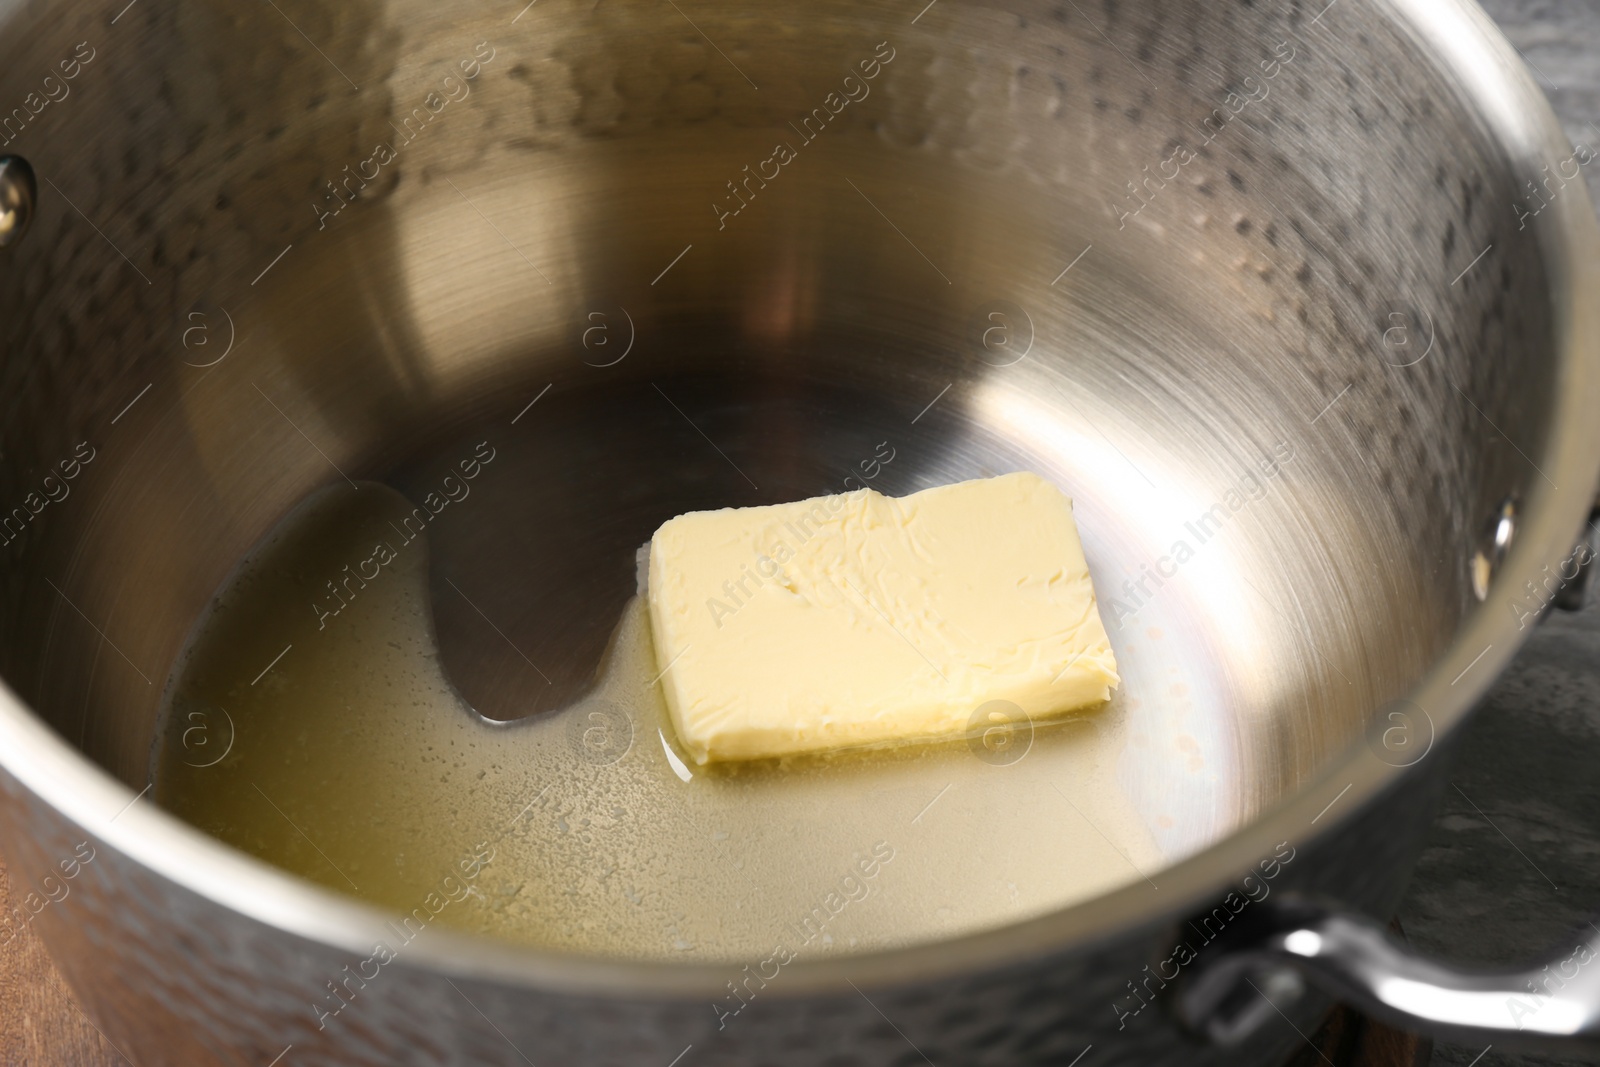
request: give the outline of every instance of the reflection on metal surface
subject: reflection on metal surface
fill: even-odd
[[[1258,1010],[1260,1001],[1241,988],[1263,970],[1298,972],[1310,982],[1363,1011],[1411,1030],[1429,1032],[1467,1043],[1491,1042],[1503,1048],[1571,1049],[1570,1037],[1587,1047],[1600,1037],[1600,979],[1595,978],[1600,940],[1585,939],[1549,958],[1543,965],[1519,971],[1457,971],[1432,962],[1390,936],[1370,918],[1299,899],[1273,900],[1219,940],[1218,950],[1202,958],[1179,992],[1179,1014],[1196,1028],[1224,1046],[1242,1042],[1268,1018]]]
[[[229,755],[236,739],[234,722],[224,707],[208,707],[181,712],[183,727],[178,741],[184,754],[182,758],[191,767],[202,769],[217,765]]]
[[[1506,559],[1516,532],[1517,514],[1517,501],[1513,495],[1503,501],[1488,524],[1483,545],[1473,555],[1470,570],[1473,592],[1480,601],[1487,599],[1494,576]]]
[[[204,368],[215,366],[229,355],[237,338],[236,329],[231,316],[225,309],[218,307],[214,312],[221,315],[226,328],[224,341],[217,345],[217,339],[212,337],[213,314],[205,310],[192,310],[185,317],[185,326],[181,335],[182,344],[186,350],[202,357],[202,361],[184,361],[189,367]],[[218,346],[220,350],[213,358],[205,359]]]
[[[32,219],[37,199],[37,186],[31,166],[22,156],[0,156],[0,248],[12,245],[21,240]]]
[[[626,342],[621,342],[620,351],[612,355],[612,351],[617,347],[617,341],[612,337],[607,312],[589,312],[585,319],[586,325],[582,332],[581,343],[587,351],[594,354],[594,359],[587,358],[583,360],[587,365],[598,368],[608,368],[621,362],[631,351],[636,339],[636,331],[631,316],[626,309],[619,307],[627,326]]]

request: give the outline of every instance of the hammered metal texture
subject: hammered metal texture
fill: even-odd
[[[1181,1030],[1166,999],[1121,1022],[1113,1005],[1130,1003],[1126,987],[1185,936],[1180,918],[1164,918],[1124,939],[989,974],[865,991],[869,996],[760,1001],[720,1032],[712,1005],[703,1001],[639,1001],[569,998],[414,971],[399,957],[320,1030],[318,1005],[328,1002],[327,984],[356,959],[255,923],[157,877],[102,845],[68,897],[35,921],[64,975],[107,1035],[142,1066],[210,1063],[260,1067],[292,1044],[291,1062],[315,1067],[559,1063],[614,1067],[664,1065],[692,1045],[682,1062],[717,1067],[784,1067],[795,1064],[859,1067],[926,1062],[994,1067],[1067,1064],[1093,1044],[1094,1062],[1109,1067],[1269,1065],[1281,1061],[1303,1040],[1287,1026],[1271,1027],[1242,1049],[1210,1049]],[[1299,846],[1274,890],[1323,892],[1381,915],[1393,908],[1442,784],[1443,758],[1427,760],[1400,790],[1312,845]],[[0,838],[17,884],[69,854],[87,834],[0,775]],[[1311,997],[1289,1009],[1295,1025],[1309,1033],[1327,1002]]]

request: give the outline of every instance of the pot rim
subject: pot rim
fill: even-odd
[[[1164,888],[1134,882],[1046,915],[951,939],[833,959],[797,960],[785,966],[786,979],[763,994],[784,997],[843,991],[850,984],[881,986],[987,971],[1125,936],[1216,897],[1284,841],[1298,849],[1330,831],[1408,772],[1380,761],[1364,744],[1353,744],[1313,781],[1225,837],[1158,873]],[[390,913],[301,879],[227,846],[159,809],[68,745],[0,680],[0,765],[38,798],[105,845],[200,897],[268,926],[364,959],[377,940],[392,939]],[[1588,196],[1558,198],[1531,222],[1551,284],[1554,344],[1561,357],[1551,428],[1539,454],[1549,483],[1532,482],[1512,549],[1495,583],[1495,591],[1515,590],[1570,553],[1600,478],[1600,341],[1600,234]],[[1464,105],[1484,122],[1510,163],[1537,173],[1544,157],[1557,158],[1571,147],[1544,97],[1509,42],[1472,0],[1379,0],[1388,13],[1451,80]],[[395,961],[404,968],[564,994],[677,1000],[720,997],[737,964],[609,959],[514,945],[481,935],[438,929]],[[1438,736],[1453,731],[1509,662],[1528,633],[1492,598],[1471,611],[1450,647],[1407,696],[1427,711]]]

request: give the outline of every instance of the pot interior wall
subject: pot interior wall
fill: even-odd
[[[437,3],[226,5],[203,0],[176,8],[138,4],[110,24],[98,7],[57,3],[10,9],[0,65],[0,105],[25,108],[4,134],[40,175],[40,209],[24,242],[0,252],[1,503],[17,517],[0,561],[0,672],[64,736],[134,788],[145,784],[164,685],[194,623],[244,553],[305,495],[347,476],[408,485],[462,441],[492,440],[513,458],[474,548],[506,560],[505,581],[478,602],[544,662],[586,663],[633,588],[633,551],[663,519],[692,508],[768,503],[838,490],[886,441],[896,456],[872,484],[887,493],[1028,467],[1071,492],[1125,679],[1126,785],[1169,857],[1211,840],[1303,781],[1421,675],[1474,604],[1467,565],[1500,501],[1533,488],[1552,390],[1551,314],[1540,260],[1511,206],[1521,186],[1425,55],[1369,8],[1193,2],[915,6],[844,3],[742,9],[551,2],[483,14]],[[87,52],[64,97],[31,111],[44,71]],[[45,481],[83,442],[94,453],[70,481]]]

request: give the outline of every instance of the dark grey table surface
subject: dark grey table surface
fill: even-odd
[[[1592,590],[1587,610],[1577,615],[1551,615],[1467,726],[1453,756],[1452,781],[1398,915],[1411,942],[1443,958],[1485,965],[1517,964],[1559,947],[1570,951],[1600,918],[1600,606]],[[1484,4],[1533,70],[1574,142],[1600,148],[1600,0],[1485,0]],[[1516,1053],[1441,1043],[1433,1054],[1436,1067],[1498,1067],[1594,1063],[1594,1059]],[[1591,195],[1600,203],[1600,166],[1586,170]]]
[[[1467,726],[1452,758],[1451,783],[1398,914],[1409,940],[1440,958],[1482,965],[1525,964],[1557,948],[1567,952],[1595,934],[1588,922],[1600,920],[1600,604],[1592,591],[1587,609],[1578,615],[1551,614]],[[1526,1054],[1440,1043],[1434,1050],[1435,1067],[1498,1067],[1595,1063],[1598,1059]],[[1600,61],[1600,37],[1591,40]]]

